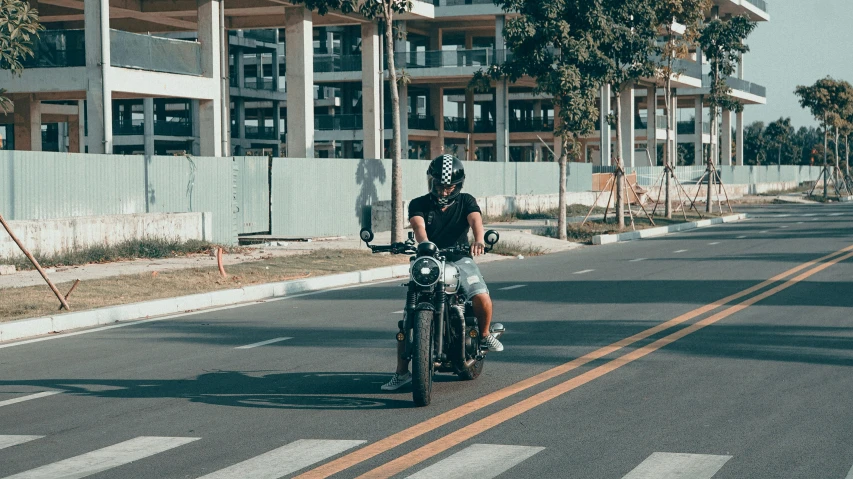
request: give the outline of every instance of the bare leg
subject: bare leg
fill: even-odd
[[[396,374],[401,375],[408,373],[409,369],[409,360],[403,359],[403,355],[405,351],[405,342],[397,341],[397,359]]]
[[[489,329],[492,317],[492,303],[489,294],[483,293],[477,295],[472,298],[473,309],[479,325],[481,334],[484,337],[490,334]]]

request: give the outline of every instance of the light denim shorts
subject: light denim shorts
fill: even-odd
[[[477,265],[472,258],[463,258],[454,263],[459,271],[460,276],[459,281],[459,290],[465,297],[467,301],[471,301],[473,297],[479,294],[488,294],[489,290]]]

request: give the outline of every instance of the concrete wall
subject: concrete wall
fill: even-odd
[[[10,227],[17,237],[31,253],[39,253],[48,255],[96,246],[111,245],[131,240],[148,239],[161,239],[183,241],[195,239],[211,241],[213,228],[213,216],[207,212],[190,213],[157,213],[92,216],[39,220],[29,220],[9,221]],[[3,230],[0,234],[0,258],[8,258],[22,255],[21,250]]]

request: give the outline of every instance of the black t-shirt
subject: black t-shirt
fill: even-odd
[[[408,204],[409,218],[419,216],[424,218],[426,232],[428,239],[440,248],[445,248],[460,244],[468,244],[468,233],[470,228],[467,218],[470,213],[481,211],[474,197],[466,193],[461,193],[454,202],[444,211],[435,202],[429,194],[414,199]],[[458,261],[463,256],[457,255],[451,255],[447,257],[451,261]]]

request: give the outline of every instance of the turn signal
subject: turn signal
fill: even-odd
[[[476,338],[477,336],[477,331],[474,329],[473,329],[469,332],[469,336],[472,338]]]
[[[405,340],[405,336],[403,332],[398,332],[396,336],[398,342],[402,342]]]

